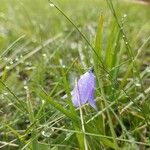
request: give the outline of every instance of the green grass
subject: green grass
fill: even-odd
[[[150,12],[149,5],[143,5],[127,1],[77,0],[50,1],[10,0],[1,0],[0,11],[0,123],[0,149],[5,150],[11,150],[15,149],[24,150],[50,150],[65,149],[98,150],[96,149],[135,150],[139,149],[148,150],[150,147],[150,97],[150,43],[150,30],[149,26],[150,22],[149,17]],[[93,66],[96,80],[95,95],[95,99],[98,110],[95,110],[87,104],[77,109],[72,106],[70,91],[73,89],[76,77],[77,78]],[[66,94],[69,95],[65,101],[61,97]]]

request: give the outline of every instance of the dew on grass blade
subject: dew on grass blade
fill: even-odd
[[[74,42],[72,42],[70,46],[72,50],[73,49],[77,49],[78,48],[78,44]]]
[[[51,6],[49,7],[54,7],[56,6],[52,3],[48,4]]]
[[[4,57],[3,60],[6,61],[9,59],[6,57]]]
[[[27,90],[28,88],[28,86],[24,86],[24,89]]]
[[[44,57],[48,56],[44,53],[41,55]]]
[[[65,141],[69,139],[72,135],[72,133],[68,133],[67,135],[66,133],[66,136],[64,140]]]
[[[2,93],[5,95],[8,95],[8,93],[6,92]]]
[[[19,59],[17,56],[15,59],[16,62],[20,60]]]
[[[0,97],[1,100],[5,99],[4,98],[4,94],[1,94]]]
[[[66,68],[66,66],[64,65],[62,65],[62,68]]]
[[[142,85],[139,83],[135,83],[135,86],[140,87]]]
[[[124,14],[123,17],[126,18],[127,16],[127,14]]]
[[[51,135],[52,134],[46,131],[42,131],[41,133],[44,137],[49,138]]]
[[[11,68],[8,66],[5,67],[7,71],[8,70]]]
[[[150,67],[147,67],[146,70],[147,74],[148,73],[150,72]]]
[[[9,64],[12,65],[14,63],[12,59],[11,58]]]
[[[139,79],[135,79],[135,83],[134,83],[136,87],[140,87],[141,85]]]

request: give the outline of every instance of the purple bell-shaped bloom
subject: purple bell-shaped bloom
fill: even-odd
[[[77,82],[76,80],[76,83],[74,87],[74,88],[71,93],[73,105],[76,107],[80,107],[78,106],[85,104],[87,102],[95,109],[97,109],[95,104],[94,97],[95,80],[95,79],[94,75],[91,70],[85,73],[86,74],[81,75],[81,76]]]

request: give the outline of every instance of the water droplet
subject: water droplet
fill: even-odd
[[[63,66],[63,62],[61,58],[59,61],[62,66]]]
[[[123,17],[126,18],[127,16],[127,14],[124,14]]]
[[[4,95],[2,93],[0,96],[0,99],[4,99]]]
[[[142,85],[139,83],[135,83],[135,86],[140,87]]]
[[[111,88],[114,92],[115,88],[114,87]]]
[[[10,67],[8,66],[5,67],[8,71]]]
[[[76,45],[78,44],[74,42],[72,43],[71,44],[71,49],[76,49],[78,45]]]
[[[129,42],[125,42],[126,46],[128,43]]]
[[[3,58],[5,62],[6,61],[9,59],[6,57]]]
[[[45,104],[45,100],[42,100],[42,104]]]
[[[27,84],[27,80],[24,80],[23,83],[25,87]]]
[[[65,138],[65,140],[68,140],[72,135],[72,133],[68,133]]]
[[[120,30],[123,30],[123,27],[121,27]]]
[[[32,63],[28,61],[28,62],[25,63],[26,66],[32,66]]]
[[[10,103],[9,102],[8,106],[12,106],[14,104]]]
[[[134,83],[135,83],[136,88],[137,87],[140,87],[141,86],[140,82],[138,78],[136,78]]]
[[[43,132],[41,133],[44,137],[48,137],[47,138],[51,136],[51,133],[50,133],[46,131],[42,131]]]
[[[140,112],[142,111],[138,108],[135,109]]]
[[[1,18],[5,18],[5,14],[1,12],[0,11],[0,16]]]
[[[130,97],[127,95],[124,96],[128,99]]]
[[[20,59],[17,57],[16,56],[15,61],[18,61]]]
[[[146,73],[147,71],[149,74],[150,70],[150,67],[147,67],[146,69]]]
[[[24,86],[24,90],[25,88],[27,91],[28,87],[29,86]]]
[[[2,93],[5,95],[8,95],[8,93],[6,92]]]
[[[106,77],[109,77],[109,74],[107,74]]]
[[[48,56],[44,53],[41,55],[44,57]]]
[[[61,66],[64,68],[66,68],[66,66],[64,65]]]
[[[50,3],[50,7],[54,7],[56,6],[52,3]]]
[[[9,64],[12,65],[13,64],[13,60],[11,58]]]

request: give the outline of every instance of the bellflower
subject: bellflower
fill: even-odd
[[[95,80],[95,79],[94,75],[91,70],[85,73],[86,74],[81,75],[78,81],[76,81],[76,83],[74,87],[74,88],[71,93],[73,105],[76,107],[80,107],[78,106],[85,104],[87,102],[95,109],[97,109],[95,104],[94,97]]]

